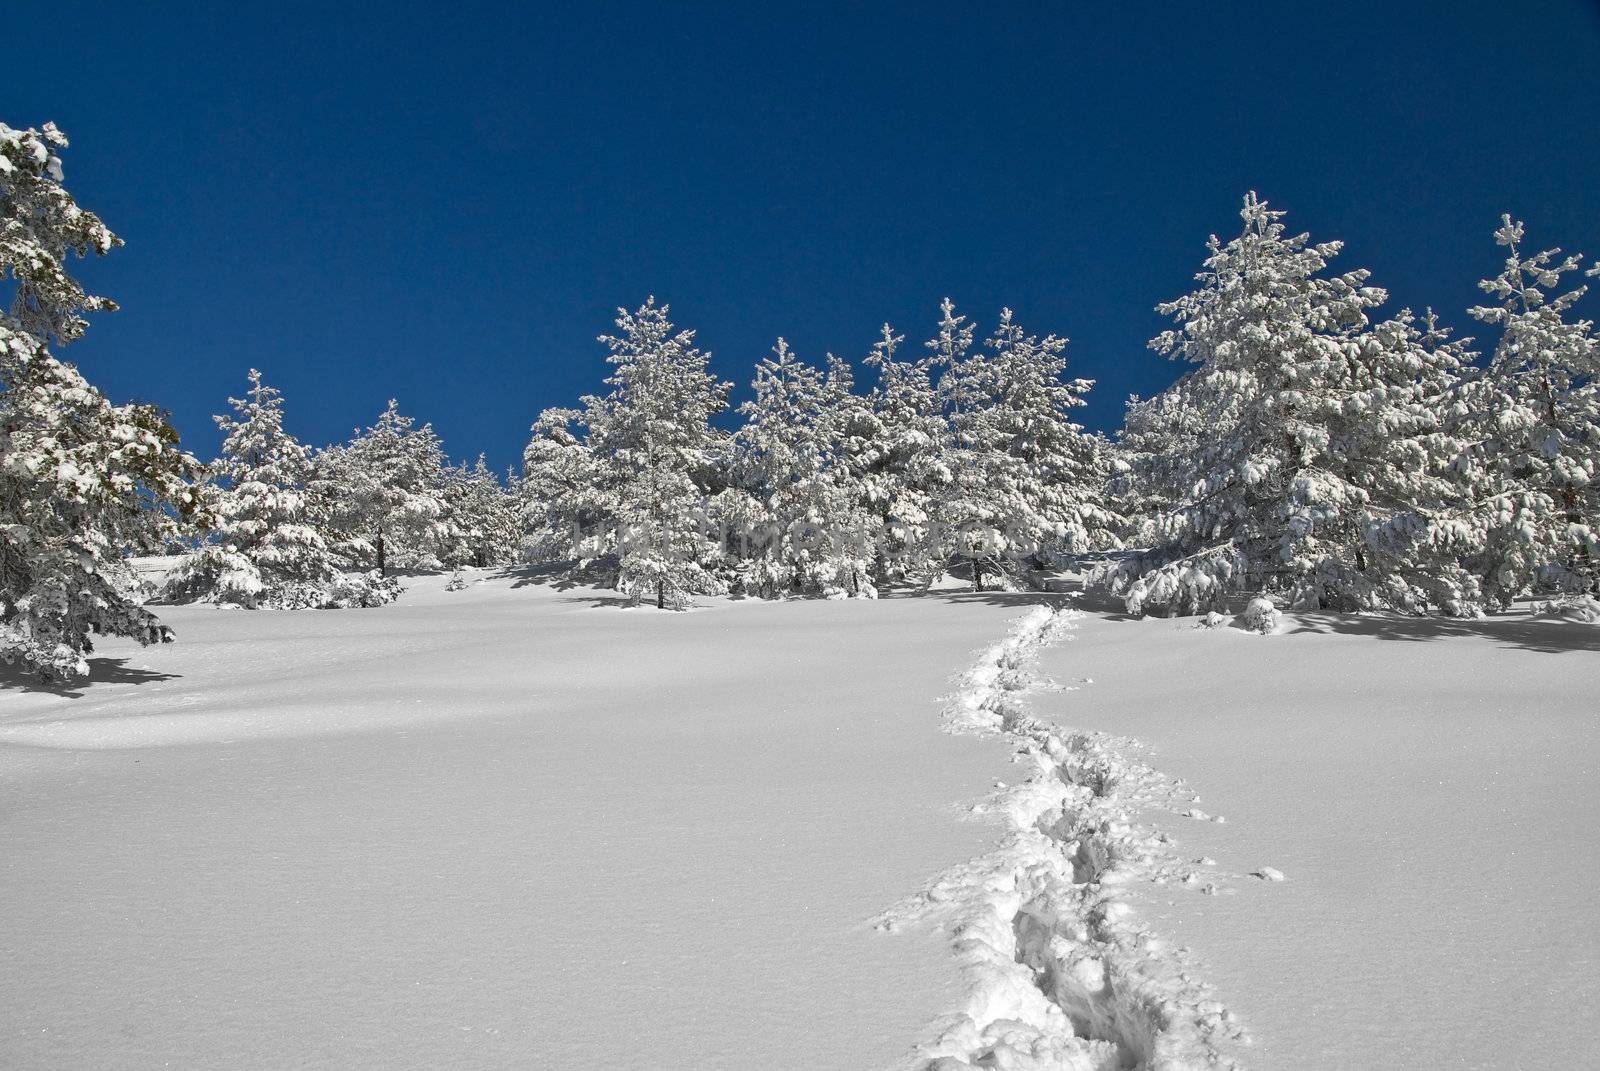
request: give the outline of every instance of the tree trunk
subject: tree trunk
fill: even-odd
[[[975,555],[971,557],[973,581],[973,592],[980,592],[983,590],[982,583],[982,564],[981,559]]]
[[[664,581],[658,581],[657,606],[658,609],[665,609],[665,585]]]
[[[385,542],[383,533],[380,531],[377,536],[376,542],[377,562],[377,567],[381,577],[386,576],[386,561]]]

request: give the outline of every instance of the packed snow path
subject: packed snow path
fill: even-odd
[[[1138,883],[1198,885],[1201,876],[1171,851],[1169,837],[1148,823],[1147,816],[1160,808],[1172,812],[1181,798],[1177,786],[1135,758],[1136,743],[1091,733],[1068,733],[1031,716],[1027,695],[1044,684],[1033,672],[1040,653],[1073,626],[1076,611],[1041,606],[1025,616],[963,676],[945,715],[950,733],[1002,736],[1014,744],[1027,777],[987,798],[976,810],[1005,817],[1005,838],[994,851],[948,871],[879,920],[885,930],[932,919],[945,923],[967,984],[962,1009],[942,1019],[918,1049],[913,1066],[933,1071],[999,1067],[1020,1071],[1114,1071],[1135,1067],[1157,1071],[1228,1066],[1224,1045],[1246,1040],[1236,1020],[1195,977],[1184,950],[1172,948],[1137,920],[1124,889]]]
[[[960,975],[935,931],[889,938],[870,926],[874,914],[939,870],[985,850],[994,829],[958,820],[961,802],[1009,770],[1005,742],[961,740],[929,730],[926,713],[951,673],[1018,615],[1017,600],[953,596],[846,603],[708,602],[687,615],[618,609],[607,593],[493,579],[452,593],[435,577],[412,579],[402,602],[375,610],[297,613],[167,609],[180,642],[155,650],[109,641],[79,699],[8,685],[0,701],[0,1067],[71,1071],[154,1068],[548,1068],[874,1071],[898,1062],[929,1021],[958,1000]]]

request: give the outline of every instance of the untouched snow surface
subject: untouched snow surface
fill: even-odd
[[[990,846],[994,826],[961,820],[963,802],[1009,768],[1005,743],[956,739],[938,732],[936,697],[1027,605],[1010,599],[890,599],[879,602],[709,603],[688,615],[616,608],[609,594],[493,579],[446,593],[446,577],[419,577],[398,604],[373,610],[287,613],[166,608],[180,642],[154,650],[108,641],[79,699],[8,685],[0,695],[0,1066],[36,1069],[183,1067],[734,1069],[883,1068],[901,1059],[930,1021],[959,1000],[960,975],[938,933],[875,933],[872,916],[937,872]]]

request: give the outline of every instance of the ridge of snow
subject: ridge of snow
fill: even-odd
[[[943,714],[947,733],[1009,736],[1029,776],[975,804],[973,811],[1003,815],[1007,833],[994,851],[941,873],[916,894],[880,915],[875,925],[890,932],[910,923],[936,920],[945,926],[964,979],[965,1006],[933,1023],[908,1064],[922,1071],[1002,1067],[1011,1071],[1236,1068],[1222,1045],[1249,1040],[1235,1019],[1191,970],[1185,950],[1171,948],[1138,921],[1124,889],[1140,881],[1200,885],[1199,875],[1172,850],[1168,837],[1140,820],[1149,805],[1173,809],[1179,786],[1133,756],[1137,741],[1092,732],[1067,732],[1033,717],[1027,694],[1048,684],[1034,671],[1039,653],[1075,628],[1079,611],[1041,606],[1026,615],[963,675]]]

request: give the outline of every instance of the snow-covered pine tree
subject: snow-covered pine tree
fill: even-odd
[[[598,463],[592,450],[580,436],[585,426],[585,412],[579,409],[553,408],[542,411],[531,429],[532,436],[523,456],[523,472],[518,491],[519,508],[530,560],[537,562],[572,561],[578,568],[616,548],[608,533],[619,511],[614,488],[606,482],[609,471]]]
[[[1460,432],[1464,385],[1475,357],[1467,340],[1454,340],[1429,309],[1420,320],[1407,308],[1358,336],[1356,345],[1345,350],[1346,366],[1322,410],[1326,436],[1304,443],[1306,465],[1323,469],[1342,495],[1339,512],[1322,523],[1320,537],[1346,569],[1320,595],[1320,605],[1340,609],[1390,608],[1415,613],[1437,609],[1453,615],[1475,615],[1482,601],[1480,583],[1460,565],[1462,554],[1472,544],[1459,519],[1471,493],[1460,464],[1465,444]]]
[[[991,399],[978,418],[981,429],[975,436],[993,451],[991,488],[997,515],[1004,520],[1002,568],[1016,568],[1019,558],[1055,552],[1078,553],[1115,547],[1121,519],[1107,507],[1106,485],[1111,471],[1108,445],[1103,438],[1088,433],[1071,419],[1072,410],[1083,406],[1093,381],[1082,379],[1065,380],[1067,340],[1051,334],[1042,339],[1025,333],[1014,321],[1011,310],[1003,309],[994,333],[988,341]]]
[[[1111,475],[1108,484],[1108,500],[1128,522],[1122,533],[1133,546],[1149,546],[1154,542],[1153,529],[1148,527],[1154,518],[1174,504],[1160,470],[1167,457],[1165,451],[1167,442],[1176,437],[1174,424],[1182,410],[1176,390],[1170,388],[1148,399],[1132,393],[1125,402],[1122,426],[1115,432]]]
[[[1477,545],[1470,559],[1490,606],[1501,608],[1541,581],[1560,591],[1595,590],[1600,573],[1600,346],[1591,323],[1573,314],[1586,289],[1583,285],[1562,291],[1562,276],[1580,268],[1580,258],[1553,249],[1523,256],[1524,225],[1507,215],[1494,238],[1508,252],[1501,274],[1479,284],[1494,303],[1469,310],[1475,318],[1500,330],[1485,373],[1469,386],[1467,431],[1472,441],[1466,465],[1474,490],[1474,507],[1465,515]]]
[[[734,589],[769,598],[803,592],[805,581],[797,548],[791,541],[790,525],[804,521],[823,467],[823,453],[814,419],[820,399],[822,377],[816,368],[800,360],[780,336],[770,356],[758,360],[752,385],[753,397],[738,408],[745,421],[734,434],[729,486],[715,496],[713,511],[726,530],[726,548],[732,559],[729,580]]]
[[[912,482],[926,490],[930,525],[929,565],[937,569],[952,556],[967,559],[976,591],[982,589],[986,574],[1011,579],[1059,552],[1080,552],[1114,545],[1117,519],[1104,505],[1109,464],[1103,442],[1071,421],[1071,409],[1081,406],[1090,381],[1064,381],[1066,339],[1028,335],[1004,309],[994,332],[982,348],[973,348],[974,328],[944,300],[938,334],[928,345],[930,366],[940,370],[936,386],[945,426],[935,445],[919,454],[912,466]]]
[[[929,573],[930,491],[927,481],[931,455],[942,449],[947,430],[929,356],[910,361],[897,356],[904,339],[886,323],[865,362],[877,370],[878,380],[869,397],[872,422],[858,425],[858,434],[850,452],[854,475],[865,494],[867,505],[878,520],[879,536],[873,571],[878,584]]]
[[[1325,592],[1323,604],[1337,608],[1390,608],[1416,613],[1436,608],[1452,615],[1475,615],[1482,601],[1481,584],[1461,566],[1461,556],[1471,543],[1459,520],[1471,492],[1460,465],[1465,445],[1459,427],[1465,381],[1475,356],[1466,340],[1454,340],[1429,309],[1420,320],[1406,308],[1360,336],[1358,346],[1347,351],[1347,367],[1326,414],[1327,441],[1309,444],[1306,452],[1348,486],[1346,507],[1337,521],[1326,526],[1325,541],[1344,543],[1341,560],[1351,566],[1342,587]]]
[[[1005,519],[990,480],[1000,467],[994,430],[987,418],[994,396],[993,366],[988,354],[972,350],[976,326],[954,313],[953,303],[947,296],[942,302],[937,334],[926,343],[928,372],[934,377],[935,405],[942,419],[932,432],[933,443],[913,458],[909,470],[912,483],[925,491],[928,526],[920,552],[924,575],[929,581],[942,571],[953,554],[968,560],[975,590],[982,590],[983,568],[999,548],[998,530]]]
[[[175,602],[203,600],[249,608],[297,609],[347,601],[351,584],[371,589],[365,597],[352,600],[368,606],[387,601],[393,593],[382,585],[366,583],[362,578],[343,579],[338,561],[318,529],[306,487],[312,471],[308,450],[283,428],[282,393],[263,382],[260,371],[250,369],[247,397],[228,399],[236,414],[214,417],[225,436],[220,458],[209,467],[217,487],[211,509],[216,518],[214,538],[194,550],[170,573],[162,594]]]
[[[1368,494],[1350,479],[1330,432],[1330,418],[1365,381],[1354,373],[1364,352],[1370,352],[1368,311],[1387,300],[1384,291],[1366,285],[1369,272],[1358,270],[1330,277],[1322,274],[1342,243],[1310,244],[1307,235],[1285,236],[1281,216],[1252,193],[1244,201],[1242,234],[1225,245],[1213,235],[1198,290],[1158,309],[1181,324],[1152,340],[1152,349],[1199,365],[1176,386],[1177,406],[1146,408],[1157,431],[1164,426],[1174,433],[1168,443],[1146,443],[1152,454],[1164,454],[1165,480],[1175,505],[1153,526],[1157,544],[1148,555],[1126,561],[1104,578],[1124,594],[1131,612],[1193,613],[1219,608],[1229,590],[1257,588],[1310,608],[1365,602],[1371,586],[1361,575],[1350,536],[1368,503]]]
[[[92,633],[122,635],[146,643],[171,640],[171,632],[133,598],[137,583],[123,556],[135,544],[164,537],[199,509],[193,481],[200,474],[200,464],[177,448],[177,436],[155,406],[113,406],[70,365],[58,361],[48,348],[73,343],[87,328],[86,313],[116,308],[112,301],[87,294],[66,269],[67,253],[104,255],[121,243],[96,216],[80,208],[63,186],[59,153],[68,141],[55,125],[19,130],[0,124],[0,277],[15,283],[8,311],[0,315],[0,659],[22,664],[53,680],[87,674]]]
[[[519,558],[522,533],[517,503],[480,456],[474,466],[452,466],[444,469],[442,489],[445,506],[445,535],[440,557],[446,567],[457,568],[465,566],[485,568],[513,563]]]
[[[839,437],[851,384],[847,365],[832,359],[827,374],[797,358],[780,337],[771,356],[758,364],[753,385],[754,398],[739,408],[746,421],[734,437],[732,486],[717,497],[717,513],[727,526],[736,556],[732,579],[742,589],[769,597],[781,594],[858,595],[870,592],[865,570],[870,554],[870,535],[850,484],[838,476]]]
[[[392,398],[374,425],[354,436],[348,444],[324,449],[315,457],[313,488],[328,514],[330,527],[337,537],[336,549],[355,560],[370,564],[382,578],[391,566],[406,568],[438,568],[446,507],[442,486],[444,455],[440,442],[429,423],[417,428],[414,418],[401,414]]]
[[[871,574],[883,533],[872,505],[872,494],[859,465],[863,445],[881,429],[869,400],[855,393],[855,376],[848,362],[830,353],[826,359],[817,423],[825,452],[823,476],[827,486],[818,508],[825,511],[830,541],[826,548],[828,582],[823,593],[829,596],[876,598],[878,593]]]
[[[885,548],[899,545],[903,529],[891,531],[885,525],[905,474],[896,470],[886,425],[875,407],[878,399],[857,393],[854,372],[849,362],[828,353],[815,417],[818,439],[825,453],[823,476],[829,488],[821,494],[829,503],[830,552],[835,556],[831,568],[837,586],[824,589],[828,596],[877,598],[877,584],[891,577]]]
[[[686,608],[693,594],[719,592],[724,586],[705,566],[722,553],[718,542],[708,536],[706,506],[724,436],[710,425],[710,418],[725,409],[730,386],[708,372],[709,354],[693,346],[693,331],[677,331],[667,317],[670,309],[651,298],[634,313],[619,309],[617,336],[600,336],[614,370],[605,382],[612,388],[605,396],[584,398],[587,444],[602,472],[602,484],[615,490],[620,557],[617,585],[637,602],[648,598],[661,608]]]
[[[1130,397],[1117,438],[1120,457],[1129,470],[1114,481],[1115,495],[1121,512],[1130,519],[1130,545],[1152,547],[1163,541],[1161,519],[1188,498],[1197,476],[1195,454],[1211,437],[1218,422],[1231,423],[1235,416],[1231,408],[1241,400],[1239,395],[1217,389],[1217,379],[1192,371],[1182,375],[1169,388],[1149,398]]]

